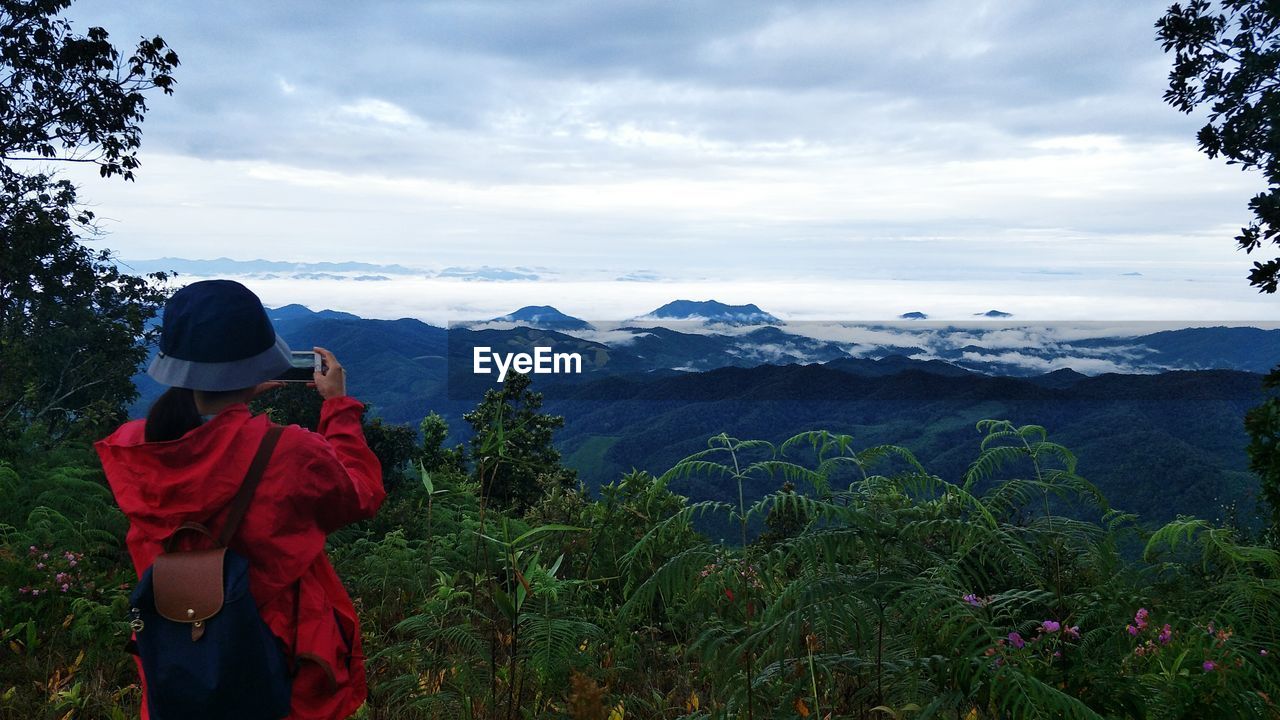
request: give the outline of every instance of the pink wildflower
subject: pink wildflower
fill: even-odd
[[[1017,649],[1021,649],[1025,646],[1025,642],[1021,635],[1017,632],[1010,632],[1007,637],[1010,644]]]
[[[1140,608],[1135,615],[1135,622],[1139,629],[1145,629],[1147,626],[1148,609],[1144,608]]]
[[[1203,670],[1206,672],[1210,672],[1214,671],[1217,667],[1216,663],[1211,660],[1206,660],[1202,665]]]
[[[1158,637],[1159,642],[1166,645],[1171,641],[1172,631],[1170,624],[1165,624],[1162,629]]]
[[[1040,628],[1043,633],[1052,633],[1060,631],[1061,626],[1059,622],[1052,620],[1044,620]]]

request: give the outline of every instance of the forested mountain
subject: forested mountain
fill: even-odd
[[[990,377],[910,360],[918,367],[887,373],[883,361],[838,361],[825,364],[728,368],[676,377],[604,379],[575,388],[546,387],[548,409],[569,419],[559,439],[568,461],[588,483],[602,482],[632,468],[652,470],[665,467],[705,446],[707,438],[718,433],[779,441],[806,428],[820,428],[851,435],[864,445],[894,444],[909,448],[931,471],[953,481],[967,470],[978,436],[974,424],[987,416],[1031,421],[1048,428],[1077,454],[1080,473],[1098,486],[1116,507],[1161,521],[1180,513],[1219,518],[1225,505],[1238,504],[1242,513],[1252,513],[1258,480],[1248,472],[1242,416],[1261,394],[1262,375],[1227,370],[1170,372],[1154,375],[1065,376],[1066,370],[1035,378]],[[729,499],[736,489],[691,480],[675,482],[674,489],[695,498]],[[777,489],[766,482],[748,492],[754,497]]]
[[[1247,471],[1242,415],[1259,398],[1261,375],[1236,369],[1088,375],[1068,368],[1017,377],[982,373],[1008,364],[906,357],[899,346],[884,346],[864,357],[850,357],[844,346],[767,326],[732,335],[636,326],[629,342],[609,344],[548,329],[445,329],[412,319],[370,320],[329,310],[314,312],[292,304],[269,311],[279,332],[295,349],[320,344],[336,352],[349,369],[351,389],[387,421],[416,423],[432,411],[449,421],[452,442],[469,437],[462,416],[495,381],[471,372],[471,349],[479,345],[514,352],[542,345],[585,356],[583,375],[536,375],[534,387],[545,393],[548,409],[567,418],[556,443],[589,487],[598,486],[633,468],[657,470],[697,450],[715,433],[775,440],[815,427],[851,435],[868,444],[898,444],[909,448],[937,474],[954,479],[963,473],[973,449],[975,421],[992,416],[1044,425],[1078,453],[1083,474],[1098,485],[1116,506],[1161,521],[1182,512],[1216,518],[1234,504],[1243,516],[1253,512],[1257,482]],[[1047,357],[1083,349],[1097,357],[1111,351],[1148,365],[1261,369],[1280,354],[1280,330],[1227,327],[1162,331],[1134,338],[1082,339],[1057,347],[1026,347],[1020,353]],[[726,499],[727,488],[691,481],[674,487],[694,498]],[[138,381],[144,396],[133,411],[140,414],[160,388],[143,375]],[[951,354],[983,357],[984,348],[968,347]],[[552,318],[555,308],[524,308]],[[776,488],[766,485],[751,490],[755,497]]]

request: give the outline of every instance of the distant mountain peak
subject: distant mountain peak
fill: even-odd
[[[762,310],[754,304],[730,305],[713,300],[699,301],[685,300],[681,299],[670,302],[654,310],[644,317],[657,319],[680,320],[700,320],[706,322],[734,325],[773,325],[781,322],[778,318]]]
[[[359,316],[349,313],[326,309],[318,311],[313,311],[303,305],[294,303],[276,308],[266,308],[268,315],[273,321],[303,317],[313,316],[317,318],[351,320],[362,320]]]
[[[578,318],[563,313],[554,307],[545,305],[537,306],[532,305],[523,307],[509,314],[491,319],[491,322],[511,322],[541,329],[570,330],[585,330],[594,328],[591,324]]]
[[[986,311],[985,313],[975,313],[975,316],[979,316],[993,318],[1001,318],[1012,317],[1014,314],[994,309]]]
[[[141,259],[119,260],[115,261],[133,272],[174,271],[187,276],[206,277],[232,276],[263,277],[289,276],[298,279],[349,279],[351,273],[362,273],[361,277],[365,279],[373,278],[375,274],[414,275],[420,271],[397,264],[380,264],[352,261],[328,262],[305,262],[257,259],[251,260],[235,260],[225,257],[219,257],[211,260],[170,257],[153,259]]]
[[[899,315],[900,319],[914,320],[918,319],[921,320],[929,318],[926,313],[919,311],[912,311]]]
[[[537,280],[542,277],[536,270],[520,266],[512,268],[493,267],[485,265],[478,267],[468,267],[452,266],[441,269],[436,276],[442,278],[455,278],[474,281],[508,281]]]

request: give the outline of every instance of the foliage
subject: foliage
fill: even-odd
[[[303,383],[290,383],[282,387],[271,390],[250,400],[249,407],[254,414],[267,413],[273,422],[284,425],[295,424],[313,431],[318,428],[322,399],[314,388],[309,388]]]
[[[463,417],[472,427],[471,453],[475,461],[475,473],[485,498],[500,508],[509,508],[519,513],[531,507],[549,486],[569,487],[576,483],[576,473],[560,465],[560,453],[551,442],[554,431],[564,425],[564,418],[539,412],[542,404],[542,395],[529,389],[531,381],[528,375],[514,372],[508,374],[501,390],[487,390],[478,406]]]
[[[329,552],[357,603],[365,633],[372,697],[360,718],[772,718],[793,717],[1134,718],[1275,717],[1280,671],[1272,654],[1280,643],[1280,556],[1204,519],[1181,518],[1150,534],[1132,516],[1113,509],[1077,471],[1074,455],[1039,426],[984,420],[975,458],[954,481],[930,473],[898,445],[859,446],[850,436],[812,430],[776,444],[720,436],[658,477],[636,470],[601,488],[594,500],[575,488],[551,487],[521,516],[487,507],[473,471],[442,458],[440,427],[418,449],[414,482],[395,485],[377,519],[333,534]],[[137,692],[122,642],[122,584],[133,581],[122,542],[125,528],[86,449],[67,449],[21,470],[0,466],[0,655],[0,695],[9,693],[0,717],[60,717],[73,708],[95,718],[137,706]],[[675,478],[710,477],[743,488],[772,482],[775,489],[757,501],[692,503],[668,489]],[[693,530],[698,520],[717,516],[736,531],[732,541],[711,541]]]
[[[460,472],[465,470],[467,455],[464,447],[460,445],[447,449],[444,444],[449,433],[447,421],[438,413],[432,411],[419,423],[419,432],[421,439],[420,461],[427,470],[432,471],[446,470]]]
[[[123,541],[127,523],[104,484],[94,456],[84,447],[63,449],[20,470],[0,462],[0,604],[0,697],[0,718],[60,718],[65,716],[124,717],[131,707],[136,715],[138,696],[132,658],[123,652],[127,631],[127,590],[136,579]]]
[[[118,175],[130,181],[139,164],[136,153],[141,141],[141,126],[146,110],[145,92],[157,88],[171,95],[174,82],[172,72],[180,60],[160,37],[142,40],[129,58],[123,60],[102,27],[92,27],[81,37],[59,14],[71,5],[71,0],[3,0],[0,4],[0,58],[4,71],[0,86],[0,159],[6,163],[35,159],[96,163],[103,178]]]
[[[410,481],[414,472],[413,464],[423,451],[412,426],[385,423],[381,418],[369,418],[365,416],[363,426],[363,430],[369,446],[380,459],[383,475],[384,486],[390,490]]]
[[[96,163],[103,177],[134,178],[146,92],[156,88],[171,94],[177,55],[158,37],[141,41],[133,55],[123,61],[103,28],[92,28],[80,37],[60,15],[70,0],[4,0],[0,2],[0,436],[10,437],[41,424],[46,448],[81,429],[91,435],[122,417],[123,409],[136,394],[129,377],[145,355],[144,330],[163,298],[164,273],[139,277],[120,272],[108,251],[93,251],[80,242],[78,231],[93,231],[93,213],[78,206],[76,189],[68,180],[55,178],[44,166],[57,161]],[[0,447],[0,456],[11,456],[15,447]]]
[[[1280,9],[1267,0],[1191,0],[1184,5],[1176,2],[1156,24],[1164,50],[1175,54],[1165,101],[1186,114],[1205,104],[1209,107],[1208,121],[1198,132],[1199,147],[1211,158],[1221,157],[1245,170],[1261,170],[1269,187],[1252,198],[1249,205],[1255,219],[1235,238],[1240,248],[1251,254],[1265,243],[1280,244],[1280,135],[1274,123],[1280,114]],[[1250,283],[1264,292],[1275,293],[1280,282],[1280,257],[1255,264],[1249,276]]]
[[[1247,449],[1251,469],[1259,478],[1262,495],[1271,512],[1270,538],[1273,544],[1280,541],[1277,531],[1280,527],[1280,399],[1274,392],[1280,385],[1280,367],[1266,376],[1265,385],[1273,391],[1262,403],[1246,412],[1244,427],[1250,439]]]

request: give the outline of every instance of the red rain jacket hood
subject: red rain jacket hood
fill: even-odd
[[[353,604],[324,553],[325,534],[375,513],[384,498],[380,463],[365,441],[359,419],[364,405],[347,396],[324,401],[317,433],[295,425],[286,426],[230,547],[249,558],[250,589],[269,628],[282,639],[297,667],[289,719],[338,720],[355,712],[367,694],[359,629]],[[253,416],[243,402],[229,407],[175,441],[144,442],[144,420],[129,421],[95,445],[117,503],[131,522],[126,543],[139,576],[150,566],[173,531],[186,522],[202,523],[216,535],[221,529],[229,506],[268,427],[266,416]],[[184,533],[183,547],[193,545],[192,533]]]

